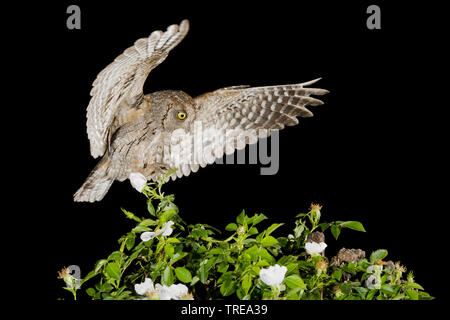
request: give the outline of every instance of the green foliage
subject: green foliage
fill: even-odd
[[[81,282],[79,287],[65,288],[74,293],[82,287],[90,298],[109,300],[141,299],[146,297],[136,293],[135,284],[143,283],[146,277],[165,286],[181,283],[187,286],[194,299],[221,299],[232,296],[242,299],[271,299],[290,300],[305,299],[309,300],[324,299],[349,300],[407,300],[432,299],[414,279],[412,273],[404,280],[405,267],[393,263],[389,269],[382,260],[389,254],[384,249],[376,250],[371,254],[369,260],[365,258],[355,262],[330,263],[324,255],[305,253],[305,243],[308,235],[319,230],[324,232],[328,229],[335,240],[339,237],[343,228],[365,232],[363,225],[356,221],[341,221],[320,223],[321,214],[319,206],[313,206],[309,212],[298,215],[292,233],[286,236],[277,235],[277,230],[283,223],[273,223],[266,228],[262,222],[268,218],[262,214],[248,215],[243,211],[225,227],[224,233],[206,224],[186,224],[180,217],[173,195],[163,195],[162,182],[149,184],[143,192],[147,199],[148,216],[140,217],[122,208],[125,217],[136,222],[136,226],[119,239],[119,248],[104,259],[98,260],[93,269]],[[285,267],[285,274],[281,283],[269,286],[260,278],[260,270],[276,265]],[[165,233],[168,221],[173,221],[172,232]],[[150,239],[140,239],[144,232],[152,232]]]

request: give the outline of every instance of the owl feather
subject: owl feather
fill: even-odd
[[[209,92],[194,98],[181,91],[159,91],[144,95],[143,90],[144,82],[151,71],[167,58],[170,51],[183,40],[189,30],[189,22],[184,20],[178,25],[170,25],[165,32],[157,30],[151,33],[148,38],[139,39],[99,73],[93,84],[91,99],[87,108],[87,129],[91,154],[94,158],[103,157],[74,196],[75,201],[99,201],[104,197],[115,180],[122,181],[128,178],[131,173],[139,173],[149,180],[155,180],[172,169],[178,169],[171,179],[186,176],[213,162],[225,154],[229,154],[270,135],[273,130],[278,130],[298,124],[298,117],[312,117],[312,112],[306,107],[321,105],[322,101],[313,97],[327,94],[327,90],[307,87],[320,79],[297,84],[268,86],[263,87],[233,86]],[[181,135],[174,137],[181,129]]]

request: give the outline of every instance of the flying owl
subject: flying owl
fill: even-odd
[[[123,181],[133,175],[138,174],[148,180],[156,180],[170,170],[178,168],[171,178],[186,176],[202,167],[212,163],[218,158],[231,153],[270,135],[271,131],[298,124],[298,117],[311,117],[312,113],[305,107],[320,105],[324,102],[310,96],[327,94],[327,90],[307,87],[320,79],[298,84],[258,87],[241,86],[227,87],[203,94],[194,98],[182,91],[166,90],[143,95],[143,86],[148,74],[167,58],[170,51],[183,40],[189,30],[189,22],[185,20],[178,25],[170,25],[165,32],[155,31],[147,38],[140,38],[97,75],[91,91],[91,99],[87,108],[87,129],[91,154],[94,158],[102,157],[81,187],[74,195],[74,200],[92,202],[101,200],[115,180]]]

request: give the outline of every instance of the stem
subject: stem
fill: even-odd
[[[274,300],[278,299],[279,293],[280,295],[280,291],[278,287],[279,286],[273,286],[271,287],[272,291],[272,296],[273,300]]]
[[[72,289],[69,291],[71,291],[74,297],[74,300],[77,300],[76,291],[76,289]]]

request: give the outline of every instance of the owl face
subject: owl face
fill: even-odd
[[[163,126],[166,132],[172,132],[178,129],[183,129],[188,131],[195,120],[196,116],[193,99],[185,93],[181,93],[177,92],[177,93],[167,98],[165,102],[166,106],[166,115],[163,119]]]

